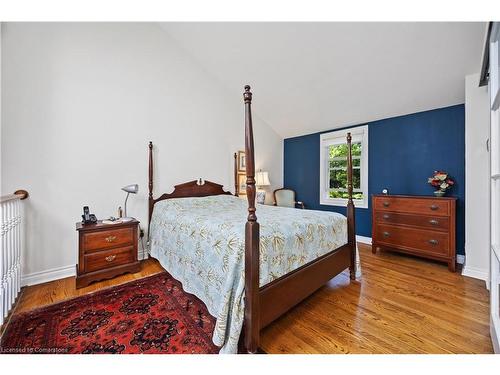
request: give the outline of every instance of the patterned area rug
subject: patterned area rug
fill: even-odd
[[[183,291],[181,284],[166,272],[159,274],[29,312],[13,316],[4,333],[0,347],[0,353],[167,353],[171,354],[194,353],[217,353],[218,349],[211,341],[215,320],[208,312],[204,304],[196,297]]]

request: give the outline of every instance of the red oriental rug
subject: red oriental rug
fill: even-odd
[[[0,353],[163,353],[173,354],[194,353],[217,353],[218,349],[211,341],[215,320],[208,312],[205,305],[193,295],[184,292],[181,284],[166,272],[162,273],[35,310],[13,316],[4,333],[0,346]]]

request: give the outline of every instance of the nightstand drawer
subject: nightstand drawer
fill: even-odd
[[[135,261],[134,250],[135,252],[135,246],[127,246],[129,247],[124,247],[88,254],[84,256],[84,268],[85,272],[91,272],[107,268],[125,264],[130,263]]]
[[[83,235],[83,246],[85,253],[93,252],[91,250],[96,250],[128,245],[133,245],[134,233],[135,227],[128,227],[130,228],[125,228],[85,233]]]

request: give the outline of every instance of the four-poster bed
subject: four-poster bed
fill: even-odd
[[[221,332],[213,332],[221,343],[232,333],[236,340],[242,332],[244,339],[244,351],[255,354],[259,349],[260,330],[307,297],[335,276],[349,268],[351,280],[355,279],[356,244],[355,239],[355,218],[352,197],[352,170],[351,135],[347,135],[348,155],[347,160],[348,190],[347,219],[340,214],[260,205],[256,210],[256,198],[253,128],[251,109],[252,94],[249,86],[245,86],[244,97],[245,115],[246,189],[248,206],[242,201],[223,189],[222,185],[207,181],[192,181],[175,186],[172,193],[153,199],[153,144],[149,142],[149,230],[153,256],[163,257],[161,263],[175,269],[174,277],[181,275],[183,284],[193,291],[198,291],[206,297],[204,301],[209,309],[214,306],[224,306],[214,313],[220,321]],[[210,252],[208,264],[196,265],[200,257],[205,256],[204,252]],[[197,274],[198,278],[192,284],[185,281]],[[247,214],[244,231],[242,214],[246,209]],[[230,243],[222,249],[221,242],[228,238]],[[257,219],[257,210],[263,223],[262,229]],[[238,195],[238,185],[235,177],[235,195]],[[244,304],[244,312],[239,310]],[[242,252],[238,254],[239,244]],[[172,198],[189,198],[181,200]]]

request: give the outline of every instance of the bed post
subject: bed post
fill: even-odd
[[[347,183],[348,193],[347,214],[348,236],[348,243],[350,247],[351,251],[350,258],[350,279],[355,280],[356,247],[355,220],[355,209],[353,201],[353,189],[352,146],[352,140],[351,133],[347,133],[348,158],[347,163]]]
[[[234,156],[234,180],[235,196],[239,196],[238,176],[237,154],[235,151]]]
[[[149,181],[148,186],[149,190],[148,209],[148,239],[150,238],[149,234],[150,230],[150,225],[151,221],[154,202],[153,197],[153,153],[152,155],[153,149],[153,144],[151,140],[148,147],[149,149],[149,170],[148,168],[149,176]]]
[[[259,271],[259,224],[257,220],[255,202],[256,191],[255,180],[254,147],[251,108],[252,94],[250,90],[250,86],[246,85],[244,94],[245,112],[245,145],[247,197],[248,201],[248,213],[247,222],[245,228],[245,304],[244,339],[245,349],[247,353],[256,353],[259,345],[260,331]]]

